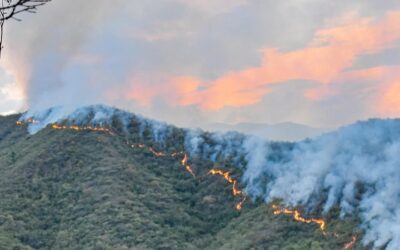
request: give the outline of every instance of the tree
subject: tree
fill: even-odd
[[[1,51],[3,47],[3,32],[5,20],[6,21],[10,19],[16,19],[14,20],[20,21],[20,19],[16,18],[16,15],[23,12],[36,13],[37,7],[41,6],[51,1],[52,0],[1,0],[0,13],[0,54],[1,56]]]

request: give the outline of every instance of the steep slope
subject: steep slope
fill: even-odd
[[[192,157],[189,161],[195,177],[182,164],[183,154],[172,155],[185,149],[184,130],[170,127],[170,137],[161,143],[157,143],[153,131],[141,127],[137,119],[132,119],[127,126],[128,133],[120,123],[114,121],[108,128],[112,131],[78,130],[69,125],[49,126],[32,135],[27,132],[27,124],[15,125],[20,116],[0,117],[0,249],[10,249],[17,247],[24,249],[222,249],[341,249],[350,241],[357,223],[356,219],[338,220],[338,212],[330,214],[326,235],[313,223],[308,224],[295,221],[290,215],[274,215],[270,205],[259,201],[251,202],[247,200],[242,210],[238,211],[234,208],[242,199],[232,196],[232,185],[222,176],[211,176],[208,172],[212,168],[230,171],[233,178],[239,179],[242,173],[229,159],[208,160],[203,157]],[[359,243],[353,249],[361,248]],[[239,184],[238,189],[244,188]]]
[[[133,150],[126,145],[125,141],[118,137],[100,133],[63,131],[45,129],[32,136],[26,135],[13,145],[2,150],[0,191],[2,195],[1,204],[2,217],[10,219],[3,230],[7,232],[14,231],[16,238],[20,242],[36,249],[62,249],[68,246],[77,249],[81,247],[98,246],[113,248],[117,246],[163,248],[190,248],[198,236],[205,236],[218,230],[228,218],[236,215],[228,199],[220,201],[227,206],[206,206],[202,199],[207,193],[207,187],[198,188],[199,184],[193,177],[182,170],[179,162],[174,159],[158,159],[148,152],[141,150]],[[16,161],[11,159],[14,151]]]

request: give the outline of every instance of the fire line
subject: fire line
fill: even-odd
[[[52,129],[60,130],[64,130],[83,131],[87,131],[100,132],[111,133],[111,130],[107,128],[101,127],[84,126],[70,125],[63,125],[56,123],[54,123],[50,125]]]
[[[183,155],[183,159],[180,162],[187,172],[194,177],[196,177],[196,176],[192,168],[188,163],[188,161],[189,159],[187,154],[182,151],[178,152],[174,152],[170,154],[165,153],[167,152],[157,151],[151,147],[147,147],[148,150],[150,152],[155,156],[158,157],[167,157],[165,156],[175,157],[179,155]],[[127,142],[128,145],[130,145],[131,148],[145,148],[146,146],[143,144],[130,144]]]
[[[30,119],[18,121],[15,123],[18,125],[33,124],[37,124],[40,122],[36,120],[30,118]]]
[[[307,219],[303,217],[302,216],[298,210],[292,210],[285,208],[280,207],[277,205],[273,204],[272,207],[274,211],[273,210],[273,214],[277,215],[282,214],[290,215],[292,216],[294,220],[305,223],[309,224],[312,223],[317,224],[319,225],[319,229],[325,234],[326,224],[325,220],[321,219],[317,219],[311,218],[312,219]]]
[[[221,170],[217,169],[212,169],[207,173],[213,175],[218,175],[223,176],[226,181],[231,184],[232,184],[232,192],[233,196],[241,196],[242,198],[235,206],[236,210],[241,210],[243,206],[243,205],[247,198],[243,191],[239,190],[237,186],[237,180],[236,180],[231,177],[229,172],[225,172]],[[164,157],[168,156],[175,157],[179,155],[183,155],[183,157],[181,161],[180,162],[187,172],[194,177],[196,177],[196,176],[192,168],[188,163],[189,159],[188,154],[182,151],[178,152],[174,152],[170,154],[165,153],[167,152],[157,151],[152,147],[148,147],[148,149],[154,156],[159,157]],[[130,144],[127,142],[128,145],[133,148],[142,148],[147,147],[143,144]]]
[[[356,236],[352,236],[352,237],[351,241],[345,244],[343,248],[345,250],[351,249],[355,244],[357,240],[357,237]]]
[[[50,128],[57,130],[64,130],[83,131],[103,132],[107,133],[112,134],[112,130],[104,127],[82,126],[74,125],[62,125],[58,123],[54,123],[50,125]],[[38,121],[33,119],[30,119],[22,121],[17,121],[16,124],[18,125],[33,124],[37,124],[40,122]]]
[[[232,178],[229,171],[223,171],[219,169],[211,169],[208,173],[212,175],[218,175],[223,177],[228,183],[232,184],[232,192],[233,196],[242,196],[242,198],[240,202],[235,205],[235,207],[237,210],[241,210],[243,206],[243,204],[246,200],[246,196],[244,192],[238,189],[237,184],[237,180]]]
[[[318,219],[312,218],[308,219],[304,218],[298,210],[292,210],[273,204],[272,206],[274,215],[284,214],[291,215],[294,220],[300,222],[309,224],[313,223],[318,225],[323,234],[326,235],[326,223],[324,219]],[[236,210],[241,210],[243,207],[243,205],[247,198],[246,194],[238,188],[238,184],[237,180],[232,177],[229,171],[225,171],[218,169],[212,169],[207,173],[210,175],[218,175],[223,177],[228,183],[232,184],[232,194],[234,197],[241,196],[241,200],[235,205]],[[147,148],[154,156],[159,157],[164,157],[168,156],[172,157],[183,156],[182,160],[180,162],[187,172],[194,177],[196,176],[192,168],[188,163],[189,159],[188,155],[184,151],[176,152],[169,154],[165,153],[167,152],[158,151],[151,147],[149,147],[144,144],[130,144],[129,142],[125,142],[132,148]],[[112,134],[112,130],[107,128],[101,127],[83,126],[71,125],[62,125],[57,123],[53,123],[50,127],[56,130],[90,131],[97,132],[103,132],[107,133]],[[343,250],[347,250],[352,248],[356,244],[357,238],[356,236],[352,236],[352,239],[343,246]],[[40,122],[33,119],[28,119],[23,121],[17,121],[15,125],[36,124]]]
[[[315,218],[307,219],[301,216],[300,212],[297,210],[291,210],[287,208],[282,208],[277,205],[273,204],[272,206],[274,215],[284,214],[292,216],[295,221],[297,221],[308,224],[313,223],[318,225],[320,230],[321,230],[325,236],[326,223],[324,219],[316,219]],[[232,195],[235,197],[242,196],[241,200],[235,205],[236,210],[241,210],[245,201],[246,201],[247,197],[245,193],[237,187],[238,183],[236,179],[232,178],[229,171],[225,171],[218,169],[211,169],[207,174],[214,175],[218,175],[223,177],[228,183],[232,184]],[[189,159],[188,155],[183,151],[178,152],[174,152],[170,154],[161,151],[157,151],[151,147],[147,147],[152,154],[157,157],[167,157],[165,156],[175,157],[180,155],[184,156],[180,162],[187,172],[194,177],[196,176],[192,168],[188,163]],[[57,130],[89,131],[100,132],[104,132],[112,134],[112,132],[110,129],[102,127],[83,126],[71,125],[63,125],[56,123],[51,124],[51,128]],[[357,236],[352,236],[352,240],[344,245],[343,249],[346,250],[351,249],[355,244],[357,240]],[[33,119],[28,119],[23,121],[17,121],[16,124],[19,125],[32,124],[36,124],[40,122]],[[147,146],[144,144],[130,144],[129,142],[125,142],[132,148],[144,148]]]

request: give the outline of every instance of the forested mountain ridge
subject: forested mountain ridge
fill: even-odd
[[[327,216],[326,232],[322,232],[317,224],[296,222],[291,215],[274,214],[271,205],[258,200],[247,199],[240,211],[234,208],[242,198],[232,195],[232,185],[222,176],[213,176],[208,173],[212,169],[230,170],[231,177],[238,181],[243,173],[228,160],[211,161],[198,157],[188,159],[195,176],[190,173],[182,162],[184,154],[184,129],[171,128],[173,135],[160,145],[146,130],[140,132],[137,124],[132,120],[129,134],[116,121],[109,127],[110,131],[77,130],[67,126],[63,129],[54,128],[50,125],[34,134],[27,133],[27,124],[16,125],[20,115],[0,117],[0,249],[342,249],[357,236],[357,240],[352,249],[362,249],[358,239],[361,233],[357,228],[357,218],[338,219],[338,210],[333,209]],[[239,183],[237,188],[242,190],[243,186]],[[155,153],[163,153],[160,157]]]

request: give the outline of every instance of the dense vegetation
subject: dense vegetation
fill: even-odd
[[[357,232],[355,219],[339,220],[334,211],[328,217],[328,235],[323,235],[317,225],[300,223],[285,215],[273,215],[270,206],[260,201],[247,202],[241,211],[235,211],[234,206],[238,199],[231,196],[231,187],[221,177],[207,175],[208,170],[216,165],[199,159],[190,159],[197,178],[193,178],[182,166],[178,157],[156,157],[147,150],[127,146],[126,141],[140,141],[148,146],[154,143],[145,136],[143,140],[136,134],[126,137],[116,133],[112,134],[82,131],[44,129],[34,135],[28,135],[25,126],[15,126],[18,116],[0,117],[0,249],[341,249]],[[176,129],[176,141],[168,141],[165,149],[170,152],[182,150],[183,131]],[[230,168],[236,178],[240,177],[239,169]],[[227,169],[228,165],[220,161],[216,167]],[[363,249],[358,242],[354,249]]]

